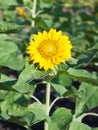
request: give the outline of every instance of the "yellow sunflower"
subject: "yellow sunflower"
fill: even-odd
[[[30,42],[27,48],[26,52],[30,55],[29,60],[33,62],[34,64],[38,63],[40,69],[42,68],[46,71],[50,69],[51,70],[53,70],[55,65],[57,65],[70,59],[71,57],[71,52],[72,44],[71,46],[70,41],[67,35],[62,35],[62,31],[57,31],[54,29],[50,29],[50,31],[48,32],[44,31],[41,33],[42,32],[38,32],[38,34],[34,34],[33,36],[33,40],[31,41]]]
[[[17,11],[19,15],[21,15],[25,18],[29,17],[28,16],[23,7],[16,7],[16,11]]]

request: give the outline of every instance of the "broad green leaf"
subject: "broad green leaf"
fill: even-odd
[[[72,83],[72,82],[71,78],[70,78],[64,74],[59,74],[56,76],[55,77],[52,81],[53,83],[58,84],[59,84],[66,87],[66,88],[70,88],[69,87]]]
[[[22,53],[21,55],[19,49],[18,51],[18,46],[13,42],[1,41],[0,46],[0,65],[3,66],[9,67],[9,68],[17,70],[21,70],[23,68],[24,64],[24,58],[23,60]]]
[[[73,68],[69,68],[67,71],[63,71],[62,73],[64,73],[67,76],[73,79],[81,81],[81,82],[85,82],[93,85],[98,86],[98,79],[96,79],[96,77],[93,74],[90,73],[85,70],[82,70],[82,69],[73,69]],[[61,72],[60,73],[61,73]]]
[[[52,129],[57,130],[65,130],[67,126],[68,126],[72,119],[72,115],[70,111],[68,109],[64,108],[59,108],[52,114],[49,125],[49,130],[54,130]]]
[[[41,104],[37,102],[34,103],[28,106],[28,111],[32,112],[36,115],[35,116],[34,120],[32,120],[32,124],[34,124],[41,121],[46,119],[47,121],[48,119],[48,115],[47,117],[46,111],[44,105]]]
[[[35,117],[33,112],[29,112],[27,108],[14,103],[12,104],[7,103],[9,102],[4,102],[3,104],[2,102],[4,108],[0,109],[2,110],[1,116],[7,120],[16,124],[18,124],[27,128],[29,127],[27,126],[31,126],[31,122],[34,118]]]
[[[30,64],[26,65],[26,66],[22,72],[21,73],[18,79],[17,85],[21,85],[22,83],[26,83],[32,81],[32,80],[41,78],[45,76],[45,72],[43,71],[41,71],[35,68],[33,64],[29,65]]]
[[[28,64],[21,73],[19,77],[17,82],[16,83],[13,87],[15,89],[19,92],[22,93],[33,92],[35,90],[36,86],[37,85],[33,82],[30,81],[34,81],[32,80],[42,78],[45,76],[45,72],[43,71],[39,71],[39,70],[35,68],[33,64],[30,65]]]
[[[7,80],[9,81],[5,81],[1,82],[0,80],[0,90],[11,91],[21,93],[29,93],[34,91],[36,87],[36,84],[34,83],[35,84],[31,83],[33,84],[25,83],[24,83],[19,86],[17,86],[16,82],[18,81],[15,80]]]
[[[52,86],[59,95],[62,96],[67,90],[63,85],[51,83],[53,84],[51,84]]]
[[[13,104],[15,103],[11,104],[8,104],[7,113],[9,116],[18,117],[16,116],[20,117],[23,116],[28,113],[27,108],[19,105],[17,104]],[[6,103],[6,105],[7,105],[7,104]]]
[[[73,122],[72,122],[70,126],[69,130],[92,130],[92,128],[87,125],[80,122],[75,122],[77,121]]]
[[[12,103],[18,101],[20,98],[21,100],[22,94],[20,94],[16,92],[4,91],[0,91],[0,96],[1,94],[0,100],[6,102],[4,104],[5,106],[1,105],[3,106],[1,106],[0,107],[2,107],[2,111],[7,108],[5,108],[5,107],[7,102],[7,104]]]
[[[1,42],[0,42],[0,62],[2,59],[1,58],[2,58],[2,56],[6,56],[7,54],[10,54],[18,50],[18,46],[15,43],[10,41],[11,42],[3,41],[1,40]],[[6,35],[5,39],[8,38]],[[2,35],[1,35],[2,36]],[[2,38],[1,38],[2,39]]]
[[[87,106],[90,110],[91,109],[97,106],[98,104],[98,99],[97,101],[98,97],[98,87],[97,86],[89,85],[91,84],[82,83],[79,88],[77,95],[78,95],[76,99],[76,108],[75,115],[78,116],[82,113],[83,113],[83,112],[86,108]]]
[[[28,93],[33,93],[35,90],[37,86],[35,83],[31,83],[30,85],[30,83],[26,83],[18,84],[17,83],[11,87],[19,93],[25,94]]]

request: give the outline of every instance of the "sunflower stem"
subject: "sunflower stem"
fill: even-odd
[[[47,116],[49,116],[49,111],[50,99],[50,95],[51,87],[50,82],[47,82],[46,89],[46,104],[45,104]],[[45,121],[44,126],[44,130],[49,130],[49,126],[47,121]]]
[[[29,96],[32,98],[37,102],[42,105],[42,104],[35,96],[31,95]]]
[[[33,6],[31,11],[32,13],[32,18],[35,19],[36,17],[36,12],[37,0],[34,0],[33,2]],[[35,21],[33,19],[31,25],[33,28],[35,25]]]

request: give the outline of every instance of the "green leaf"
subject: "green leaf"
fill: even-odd
[[[33,93],[35,90],[37,86],[35,83],[30,83],[32,84],[28,83],[22,83],[21,85],[16,83],[16,84],[11,87],[16,90],[18,93],[24,94],[28,93],[26,94],[30,93]]]
[[[4,33],[5,34],[1,33],[0,36],[0,40],[1,38],[0,43],[1,45],[2,42],[6,43],[4,42],[9,42],[9,40],[12,44],[12,42],[16,42],[22,40],[20,38],[15,36],[15,37],[10,36],[12,35],[8,35]]]
[[[63,73],[58,73],[58,74],[54,76],[51,82],[51,84],[53,88],[58,94],[60,96],[64,95],[63,94],[67,92],[70,87],[72,83],[72,79],[67,76]],[[60,64],[58,68],[59,71],[59,69],[63,71],[64,68],[65,70],[66,66],[65,64]],[[54,73],[55,73],[55,72],[54,71]]]
[[[40,71],[33,66],[35,65],[31,64],[32,65],[27,64],[26,66],[19,76],[18,80],[14,86],[12,87],[15,89],[19,92],[22,93],[26,93],[30,92],[30,93],[34,91],[36,87],[36,85],[34,81],[33,83],[34,79],[44,78],[43,77],[45,76],[45,72],[44,71]]]
[[[17,117],[10,117],[10,119],[6,120],[9,122],[22,126],[26,128],[28,128],[27,120],[26,122],[24,119]]]
[[[87,70],[77,69],[70,68],[66,71],[61,72],[59,73],[63,73],[67,76],[73,79],[78,80],[82,82],[85,82],[93,85],[98,86],[98,79],[96,79],[96,77],[92,74],[86,71]]]
[[[79,88],[77,95],[78,95],[76,99],[76,106],[75,115],[78,116],[82,113],[83,113],[84,110],[88,107],[90,109],[91,109],[97,106],[98,104],[98,99],[97,101],[98,97],[98,87],[97,86],[89,85],[91,84],[82,83]]]
[[[72,122],[70,127],[69,130],[92,130],[92,128],[85,124],[78,122],[74,121],[76,122]]]
[[[78,59],[77,66],[79,67],[84,66],[82,67],[86,66],[91,63],[91,61],[95,58],[96,54],[96,51],[92,52],[90,52],[84,53],[78,56],[77,59]]]
[[[23,116],[28,113],[27,108],[24,107],[17,104],[16,104],[12,103],[14,104],[8,105],[7,112],[9,116],[11,116],[18,117],[16,116],[20,117]]]
[[[94,128],[91,130],[98,130],[98,128]]]
[[[34,120],[32,120],[32,124],[34,124],[41,121],[46,119],[47,121],[48,119],[48,115],[47,117],[46,111],[44,105],[41,104],[37,102],[34,103],[28,106],[28,111],[32,112],[36,115],[35,116]]]
[[[45,72],[43,71],[41,71],[35,68],[34,65],[35,64],[28,65],[30,64],[27,64],[23,71],[21,73],[18,79],[17,85],[21,85],[22,83],[26,83],[32,81],[32,80],[41,78],[45,76]]]
[[[18,86],[17,86],[16,82],[18,81],[16,79],[10,78],[8,76],[1,74],[0,85],[0,90],[11,91],[21,93],[28,93],[32,92],[33,93],[36,87],[36,84],[32,82],[31,84],[29,83],[24,83]]]
[[[17,92],[14,88],[11,87],[16,83],[16,79],[12,78],[10,78],[7,76],[3,74],[1,74],[0,83],[0,90],[12,91]]]
[[[6,54],[10,54],[18,50],[18,46],[13,42],[8,42],[7,44],[7,41],[1,41],[0,44],[0,55],[1,53],[0,57],[0,59],[2,54],[2,56],[6,56]],[[6,36],[5,39],[7,38]],[[1,36],[2,36],[2,35],[1,34]],[[4,36],[5,36],[5,35],[4,34]],[[2,39],[2,38],[1,37],[1,39]],[[12,50],[12,48],[13,48],[13,49]],[[0,60],[1,62],[1,59]]]
[[[12,78],[4,74],[1,74],[0,79],[0,83],[7,81],[12,81],[16,80],[13,76]]]
[[[52,114],[51,119],[49,125],[49,130],[54,130],[52,129],[57,130],[65,130],[67,126],[68,126],[72,119],[72,115],[70,111],[68,109],[64,108],[59,108]]]
[[[65,87],[59,84],[55,84],[53,83],[51,84],[52,86],[57,92],[61,97],[67,90]]]
[[[10,42],[5,41],[1,41],[0,46],[0,64],[1,66],[5,66],[11,68],[11,69],[20,70],[23,68],[24,64],[24,60],[22,56],[22,53],[21,55],[18,49],[18,47],[14,42],[8,41]]]
[[[18,4],[17,0],[2,0],[4,1],[0,0],[0,4],[5,5],[11,6],[14,5],[18,5]]]
[[[90,50],[94,50],[92,51],[98,50],[98,42],[97,42],[90,48],[88,49]]]
[[[27,108],[14,103],[13,104],[9,104],[11,103],[4,101],[6,102],[2,103],[3,106],[1,108],[2,111],[1,116],[7,120],[16,124],[18,124],[27,128],[30,126],[31,126],[31,122],[34,118],[35,117],[34,114],[35,113],[29,112]]]
[[[40,18],[37,18],[36,21],[37,26],[38,26],[45,30],[49,30],[49,28],[47,23],[48,22]]]
[[[0,83],[0,90],[3,90],[16,92],[18,91],[13,88],[11,87],[13,86],[9,86],[5,85],[9,82],[12,83],[11,82],[13,81],[9,81],[8,82],[4,82]],[[15,82],[14,81],[14,83],[15,83]]]
[[[19,30],[22,26],[18,25],[14,23],[2,21],[0,21],[0,33],[8,32],[6,33],[10,32],[9,33]]]
[[[6,105],[7,104],[15,102],[20,99],[21,99],[22,96],[23,95],[16,92],[4,91],[0,91],[0,96],[1,94],[0,100],[5,102],[3,107],[3,103],[1,107],[0,105],[1,108],[2,106],[2,111],[5,111],[3,110],[7,108],[5,107]]]
[[[12,11],[6,10],[5,10],[3,14],[7,21],[10,21],[15,20],[16,16],[16,15],[15,11],[11,10]]]

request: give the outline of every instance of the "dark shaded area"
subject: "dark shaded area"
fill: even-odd
[[[56,101],[52,108],[50,112],[50,116],[57,108],[64,107],[68,109],[72,112],[74,111],[75,107],[75,101],[72,99],[66,98],[62,98],[64,99],[60,99]]]
[[[0,120],[0,130],[26,130],[26,129],[18,125],[4,121]]]
[[[85,116],[82,120],[82,123],[86,124],[91,127],[93,128],[98,127],[98,117],[93,115],[89,115]]]

